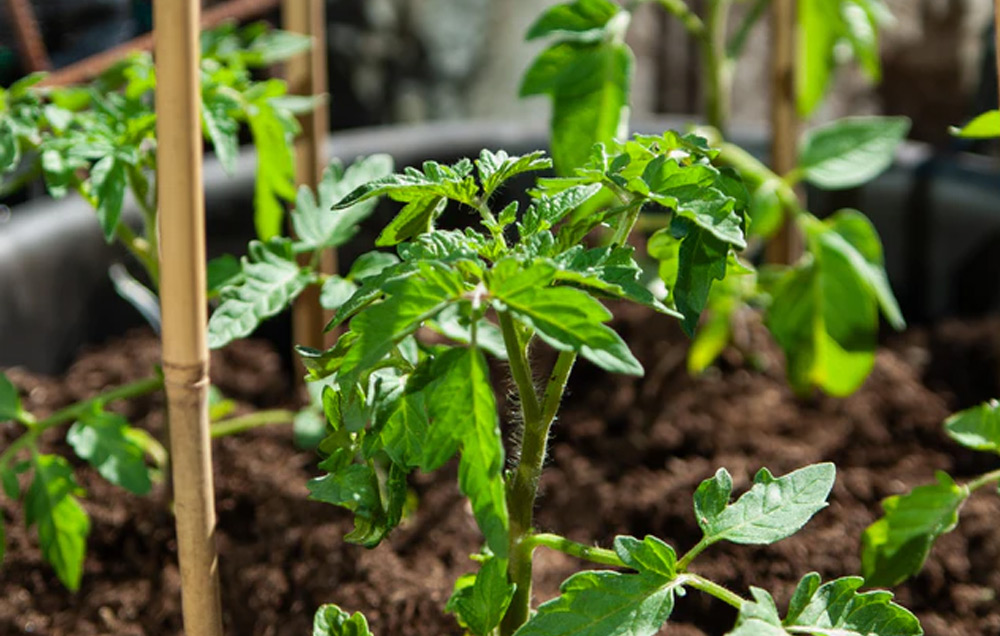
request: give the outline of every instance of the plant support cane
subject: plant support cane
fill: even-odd
[[[289,60],[285,67],[290,94],[322,96],[326,91],[326,73],[325,8],[323,0],[284,0],[282,6],[283,26],[285,30],[309,36],[312,40],[312,47],[307,51]],[[315,190],[319,183],[326,160],[325,140],[329,129],[328,115],[324,99],[309,112],[298,116],[303,131],[295,142],[296,182]],[[297,300],[293,309],[293,341],[314,348],[322,348],[330,343],[324,343],[324,327],[333,314],[325,312],[319,303],[320,287],[309,287]],[[336,252],[331,248],[317,253],[319,260],[318,271],[331,276],[337,271]],[[303,265],[309,265],[310,254],[302,254]]]
[[[156,98],[159,175],[160,239],[163,367],[170,426],[170,438],[184,626],[187,636],[222,636],[222,626],[215,540],[215,523],[208,412],[208,353],[206,341],[207,305],[206,295],[204,207],[202,184],[202,145],[199,109],[200,97],[199,0],[157,0],[154,7],[155,57],[158,83]]]
[[[774,0],[771,17],[772,37],[771,78],[772,93],[771,98],[772,170],[781,176],[790,172],[797,166],[797,151],[796,146],[797,124],[795,90],[795,0]],[[793,222],[787,216],[781,228],[766,248],[768,261],[773,263],[788,264],[796,260],[801,251]]]

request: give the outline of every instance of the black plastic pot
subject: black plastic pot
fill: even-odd
[[[890,278],[911,318],[936,318],[955,313],[980,312],[997,307],[1000,288],[1000,165],[982,158],[963,156],[935,157],[926,146],[910,143],[904,146],[894,167],[865,188],[845,193],[810,192],[812,208],[819,213],[849,206],[859,208],[872,218],[884,240]],[[41,199],[17,207],[0,226],[0,367],[22,365],[40,372],[58,372],[74,358],[82,345],[102,340],[142,321],[136,312],[113,292],[107,276],[107,267],[124,256],[115,248],[105,244],[89,205],[76,197],[58,201]],[[426,159],[449,161],[465,156],[475,157],[483,147],[517,153],[545,147],[548,132],[543,122],[532,124],[473,121],[362,129],[333,134],[328,141],[331,154],[345,160],[382,151],[395,157],[398,166],[418,164]],[[241,154],[234,177],[227,176],[215,160],[206,161],[205,176],[210,254],[242,253],[252,234],[252,200],[255,157],[250,149]],[[635,123],[642,133],[684,127],[689,118],[668,118]],[[765,150],[765,135],[759,131],[736,131],[734,139],[759,154]],[[370,248],[375,234],[373,229],[342,250],[343,262]],[[277,320],[264,333],[290,351],[288,321]],[[378,227],[378,217],[366,225],[366,229]],[[387,208],[375,217],[391,214]]]

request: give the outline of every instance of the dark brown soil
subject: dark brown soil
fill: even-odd
[[[830,460],[840,468],[831,503],[799,535],[770,547],[716,546],[697,560],[695,569],[743,593],[752,584],[770,589],[783,605],[800,575],[814,569],[827,578],[858,573],[858,536],[877,515],[880,499],[932,479],[935,468],[961,479],[998,466],[996,458],[961,450],[940,431],[948,412],[1000,394],[1000,320],[948,325],[891,338],[879,354],[874,374],[857,394],[843,401],[824,397],[796,398],[784,385],[779,357],[752,324],[745,339],[748,356],[729,350],[718,368],[695,380],[684,372],[684,340],[669,320],[629,311],[617,322],[648,370],[645,379],[612,378],[582,363],[574,373],[564,411],[556,427],[537,520],[540,528],[606,547],[617,533],[656,534],[684,551],[699,538],[690,503],[695,486],[720,466],[728,467],[741,490],[761,465],[781,474],[807,463]],[[412,479],[420,510],[375,551],[342,542],[351,520],[336,508],[306,500],[305,482],[314,472],[314,454],[294,450],[288,428],[273,428],[219,441],[214,446],[222,583],[229,635],[308,635],[314,608],[327,601],[366,613],[376,634],[384,636],[439,636],[462,633],[451,617],[440,613],[456,577],[473,568],[467,556],[478,548],[479,536],[467,505],[457,492],[452,469]],[[24,532],[22,511],[7,499],[1,502],[11,544],[0,574],[0,634],[163,636],[180,633],[176,547],[163,486],[149,498],[137,498],[111,486],[82,464],[76,474],[89,493],[84,505],[94,520],[82,588],[76,596],[64,590],[40,557],[33,533]],[[915,610],[931,636],[1000,635],[1000,528],[1000,498],[983,491],[964,506],[959,529],[940,540],[921,576],[896,590],[899,601]],[[63,379],[54,380],[11,369],[10,376],[23,389],[27,406],[40,415],[105,388],[148,374],[159,353],[153,336],[135,333],[110,346],[85,353]],[[278,357],[264,344],[242,343],[213,360],[214,381],[228,394],[256,407],[279,405],[289,393]],[[692,591],[680,603],[666,634],[686,636],[723,634],[732,624],[732,610]],[[536,599],[549,599],[566,576],[586,566],[562,554],[538,550]],[[119,405],[127,416],[157,433],[162,429],[162,399],[156,397]],[[0,426],[0,444],[9,443],[18,431]],[[58,434],[45,442],[60,453],[67,449]]]

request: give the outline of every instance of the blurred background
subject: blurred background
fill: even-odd
[[[525,45],[522,38],[530,22],[555,0],[328,0],[327,10],[332,129],[393,123],[462,118],[546,117],[545,99],[517,100],[518,80],[542,44]],[[991,0],[885,0],[896,19],[882,34],[883,81],[874,86],[852,64],[841,67],[835,90],[814,123],[850,114],[880,113],[908,115],[914,121],[911,137],[946,149],[958,143],[949,137],[946,129],[994,106],[997,92],[994,66]],[[32,7],[50,69],[59,69],[149,31],[151,23],[151,0],[3,0],[4,10],[0,14],[0,86],[34,69],[18,40],[13,7],[20,3]],[[700,112],[697,52],[679,23],[656,5],[642,6],[629,33],[638,59],[633,101],[636,114]],[[765,23],[755,30],[736,73],[733,121],[736,126],[764,125],[768,116],[767,63],[769,34]],[[278,25],[277,0],[242,1],[233,4],[248,8],[246,19],[265,18]],[[742,1],[735,10],[747,10],[751,3]],[[206,2],[206,8],[227,2]],[[700,1],[689,3],[698,12]]]

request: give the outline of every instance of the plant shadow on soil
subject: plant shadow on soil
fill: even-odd
[[[740,493],[761,465],[779,475],[811,462],[834,461],[839,475],[829,504],[798,535],[768,547],[714,546],[692,568],[744,594],[750,584],[768,588],[783,608],[799,576],[815,569],[826,579],[859,572],[859,534],[878,515],[880,499],[932,480],[934,469],[948,470],[959,480],[995,467],[997,459],[961,449],[943,434],[940,423],[952,411],[1000,395],[1000,319],[950,323],[889,337],[864,388],[848,399],[796,398],[785,384],[779,355],[758,325],[746,324],[747,358],[731,348],[709,373],[691,379],[685,369],[686,340],[672,320],[630,307],[616,307],[616,325],[647,369],[646,378],[611,377],[582,362],[574,372],[543,477],[537,526],[580,541],[608,546],[616,534],[655,534],[683,551],[699,539],[690,499],[699,482],[722,465],[730,470]],[[315,454],[295,450],[286,426],[217,441],[214,446],[221,576],[228,635],[281,635],[310,634],[312,612],[325,601],[365,612],[375,633],[384,636],[442,636],[462,633],[451,616],[441,613],[456,577],[475,568],[467,556],[478,548],[479,535],[468,507],[455,486],[454,467],[410,479],[421,506],[383,545],[371,551],[341,541],[352,524],[346,512],[306,499],[305,481],[315,473]],[[180,634],[179,582],[172,522],[163,485],[149,498],[134,497],[110,485],[74,459],[93,522],[81,591],[75,595],[64,590],[40,557],[33,532],[25,532],[20,508],[3,499],[9,546],[0,574],[0,634],[160,636]],[[958,530],[940,539],[921,575],[896,590],[898,601],[916,611],[930,636],[1000,635],[1000,530],[1000,498],[981,492],[965,505]],[[84,354],[62,379],[51,379],[12,369],[11,378],[24,391],[26,407],[41,415],[102,389],[147,375],[158,359],[158,345],[152,334],[137,332]],[[213,382],[247,408],[283,405],[289,392],[279,357],[267,344],[245,341],[213,356]],[[680,602],[664,635],[721,635],[732,626],[733,610],[693,590]],[[536,554],[536,601],[551,598],[568,575],[588,565],[541,548]],[[163,426],[163,401],[157,396],[117,406],[133,421],[159,434]],[[47,448],[69,455],[58,433],[46,439]],[[0,427],[0,446],[12,441],[16,426]],[[539,351],[543,370],[553,356]]]

